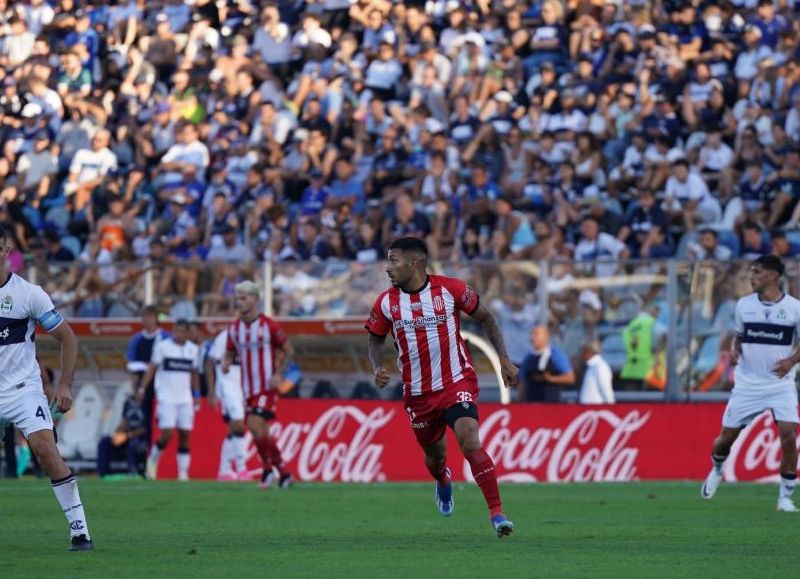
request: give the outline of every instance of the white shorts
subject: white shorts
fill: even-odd
[[[220,389],[219,394],[223,415],[229,420],[236,421],[240,421],[244,420],[245,412],[245,407],[243,393],[240,385],[238,381],[228,380],[223,380],[218,383]]]
[[[764,392],[755,391],[747,389],[743,390],[734,388],[729,399],[722,421],[724,428],[740,428],[745,426],[766,410],[770,410],[773,414],[774,420],[792,423],[800,423],[800,417],[798,413],[798,396],[796,388],[792,386],[787,388]]]
[[[0,404],[0,422],[10,422],[20,430],[27,439],[30,434],[41,430],[54,429],[48,401],[40,386],[26,386],[20,390],[17,396],[1,399]]]
[[[157,419],[159,429],[178,429],[187,431],[192,430],[194,421],[194,403],[184,403],[164,402],[158,401],[157,406]]]

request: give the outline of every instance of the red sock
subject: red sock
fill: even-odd
[[[490,511],[490,517],[498,514],[502,514],[502,505],[496,477],[495,466],[491,458],[485,450],[482,448],[465,458],[469,462],[472,474],[483,494],[488,507]]]
[[[426,467],[428,468],[429,472],[434,479],[441,485],[446,485],[451,481],[446,471],[446,464],[447,463],[443,462],[439,465],[433,467],[426,462]]]
[[[262,461],[264,470],[268,470],[272,468],[271,439],[267,436],[262,436],[254,440],[258,453]]]
[[[280,475],[282,476],[286,474],[286,470],[284,468],[282,459],[281,452],[274,440],[269,436],[269,451],[272,464],[278,469]]]

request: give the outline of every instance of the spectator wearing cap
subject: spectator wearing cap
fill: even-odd
[[[16,166],[18,191],[31,207],[38,208],[43,199],[49,194],[58,170],[58,161],[50,147],[50,138],[47,131],[43,129],[36,133],[33,149],[20,157]]]
[[[672,176],[667,180],[663,207],[672,221],[681,222],[687,230],[692,230],[699,224],[712,224],[720,221],[722,215],[719,201],[712,196],[703,178],[695,173],[690,172],[688,162],[684,159],[677,159],[672,166]]]
[[[75,154],[69,168],[69,174],[67,183],[64,189],[66,195],[71,196],[73,209],[80,212],[90,203],[93,190],[98,187],[109,172],[117,168],[117,157],[108,147],[110,140],[110,132],[105,129],[98,129],[92,138],[92,144],[90,149],[81,149]]]
[[[617,236],[619,240],[627,243],[632,258],[642,257],[641,250],[645,245],[652,247],[657,239],[665,237],[669,231],[669,227],[667,217],[658,203],[654,192],[649,189],[640,189],[638,195],[637,200],[625,221]],[[661,230],[657,233],[652,233],[656,229]]]

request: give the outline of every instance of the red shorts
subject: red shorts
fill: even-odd
[[[270,390],[249,397],[246,402],[246,414],[254,414],[261,417],[266,420],[271,420],[275,418],[279,394],[277,390]]]
[[[412,429],[419,445],[425,447],[437,442],[444,436],[447,425],[445,414],[448,409],[459,404],[476,404],[479,392],[477,377],[447,386],[443,389],[420,395],[404,397],[405,411],[409,414]]]

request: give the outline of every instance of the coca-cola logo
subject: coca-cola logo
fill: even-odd
[[[336,405],[327,410],[313,422],[273,423],[269,431],[282,451],[283,460],[288,463],[297,458],[297,475],[302,480],[357,482],[372,482],[386,480],[382,463],[384,445],[375,442],[376,434],[391,421],[395,413],[392,409],[381,407],[366,412],[354,406],[342,406]],[[351,435],[344,436],[345,431],[353,431]]]
[[[503,409],[495,412],[484,419],[480,427],[480,436],[484,447],[494,459],[500,480],[519,482],[533,482],[539,480],[555,482],[608,481],[628,481],[637,479],[636,463],[640,449],[628,445],[631,437],[645,425],[650,417],[650,412],[633,410],[622,416],[610,410],[588,410],[577,416],[565,428],[540,428],[532,430],[524,427],[515,429],[511,427],[511,410]],[[466,480],[473,480],[468,463],[464,463],[464,473]]]
[[[764,413],[756,419],[742,431],[733,445],[723,468],[724,480],[732,481],[743,480],[759,482],[778,482],[782,452],[780,438],[771,413]]]

